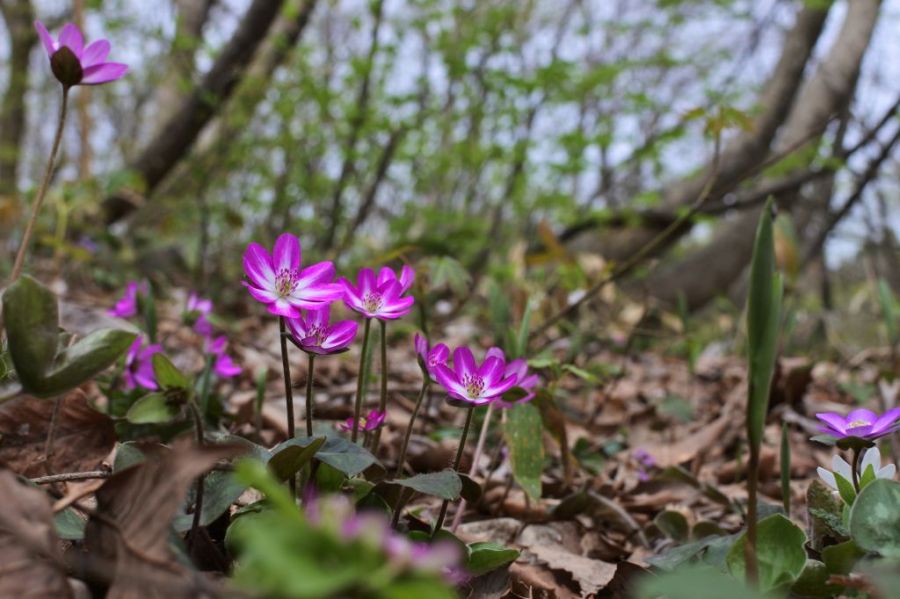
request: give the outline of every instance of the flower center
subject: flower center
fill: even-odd
[[[298,278],[296,270],[283,268],[277,272],[275,282],[275,291],[281,298],[291,295],[297,285],[297,280]]]
[[[383,306],[383,298],[381,293],[375,292],[373,293],[366,293],[363,299],[363,305],[368,312],[376,312]]]
[[[847,428],[849,429],[860,428],[858,427],[868,426],[870,423],[867,421],[862,419],[858,419],[854,421],[853,421],[849,424]]]
[[[474,375],[466,375],[464,378],[463,383],[466,388],[467,392],[471,398],[479,398],[484,388],[484,381],[480,376]]]
[[[327,335],[327,332],[325,328],[319,325],[314,325],[308,328],[307,333],[309,337],[313,337],[315,340],[317,345],[322,345],[326,339]]]

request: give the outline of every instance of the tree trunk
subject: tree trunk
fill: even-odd
[[[8,201],[10,209],[15,213],[19,164],[21,154],[20,150],[25,131],[25,125],[27,121],[25,96],[28,88],[30,50],[37,40],[37,36],[33,27],[34,13],[30,0],[4,0],[0,5],[0,9],[10,36],[9,73],[9,83],[0,103],[0,219],[5,213],[4,206]]]

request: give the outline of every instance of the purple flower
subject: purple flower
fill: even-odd
[[[855,437],[871,441],[900,430],[900,407],[886,411],[881,417],[868,409],[858,409],[851,411],[845,418],[836,413],[817,413],[816,417],[826,424],[819,427],[819,431],[825,434],[833,436],[839,439]]]
[[[212,324],[207,317],[212,312],[213,306],[212,301],[206,298],[202,298],[195,292],[191,292],[188,297],[183,318],[187,324],[192,324],[194,331],[203,337],[209,338],[213,335],[214,329]]]
[[[346,320],[330,324],[330,306],[326,305],[323,309],[307,310],[305,316],[287,319],[287,326],[293,339],[300,348],[307,353],[322,355],[339,353],[347,350],[349,345],[353,342],[357,332],[358,326],[357,322]]]
[[[414,340],[418,363],[424,374],[434,380],[435,378],[434,369],[439,364],[445,364],[449,358],[450,350],[445,344],[440,343],[431,348],[427,339],[423,336],[416,334]]]
[[[158,390],[152,363],[152,356],[163,351],[161,345],[155,344],[143,345],[143,337],[137,337],[126,354],[125,367],[123,374],[124,382],[123,388],[127,391],[139,386],[149,390]]]
[[[505,372],[506,368],[504,361],[495,355],[486,358],[480,367],[476,363],[473,355],[470,349],[466,347],[459,347],[454,350],[453,357],[454,370],[450,368],[445,364],[436,364],[435,369],[436,379],[447,391],[450,396],[458,400],[477,405],[483,405],[495,400],[517,383],[516,375],[507,376]]]
[[[111,47],[109,41],[102,39],[93,42],[85,46],[82,34],[76,25],[67,22],[61,30],[58,41],[54,40],[42,22],[37,20],[34,25],[49,57],[54,75],[66,88],[76,85],[96,85],[116,80],[124,76],[128,69],[127,65],[119,63],[105,62]]]
[[[407,314],[411,311],[414,300],[413,296],[401,297],[411,284],[415,274],[410,267],[405,266],[399,280],[390,268],[383,268],[377,279],[373,271],[368,268],[362,269],[358,275],[358,285],[355,286],[345,278],[341,278],[339,282],[344,288],[344,301],[349,308],[369,318],[376,318],[382,320],[397,319]]]
[[[121,318],[129,318],[137,315],[139,308],[138,293],[147,294],[147,287],[146,283],[140,283],[133,281],[127,284],[125,294],[116,303],[113,308],[106,311],[109,315]]]
[[[527,395],[513,402],[509,402],[503,401],[501,397],[497,401],[497,405],[502,408],[510,408],[517,404],[525,403],[533,399],[535,395],[534,389],[539,383],[541,378],[536,374],[529,374],[528,369],[527,360],[519,358],[507,363],[504,373],[505,377],[515,376],[517,381],[515,386],[525,390]],[[493,357],[497,357],[505,362],[505,356],[503,350],[497,347],[489,349],[486,353],[486,358]]]
[[[213,366],[213,370],[220,378],[230,378],[236,376],[242,372],[241,367],[235,364],[231,357],[226,353],[227,343],[227,338],[223,335],[208,342],[207,353],[213,355],[215,358]]]
[[[186,312],[191,313],[197,313],[201,315],[208,315],[212,310],[213,306],[211,300],[206,298],[202,298],[195,292],[191,292],[189,295],[186,306]]]
[[[249,244],[244,254],[243,260],[244,270],[249,280],[242,282],[254,298],[267,306],[270,313],[290,318],[300,317],[300,309],[317,309],[330,302],[341,298],[343,291],[342,287],[331,282],[334,276],[334,265],[330,262],[320,262],[301,270],[301,247],[297,237],[288,233],[282,233],[275,242],[272,254],[259,244],[253,243]]]
[[[384,423],[385,419],[386,413],[376,409],[371,411],[370,411],[368,415],[360,417],[359,429],[368,432],[376,429]],[[339,424],[340,429],[346,432],[353,431],[354,419],[351,417],[344,422]]]

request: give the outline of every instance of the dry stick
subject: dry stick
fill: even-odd
[[[483,451],[493,411],[493,401],[488,406],[480,432],[472,462],[468,473],[469,477],[474,477],[477,470],[477,466]],[[455,513],[450,530],[454,534],[461,522],[467,503],[465,499],[462,499],[459,504]]]
[[[454,471],[458,472],[466,441],[473,416],[474,407],[466,407],[467,413],[465,422],[455,458],[453,468]],[[450,501],[445,499],[442,504],[439,516],[432,533],[432,538],[440,531],[444,522]]]
[[[292,390],[289,361],[288,356],[285,318],[279,315],[280,343],[284,381],[286,404],[286,411],[288,440],[295,438],[295,427]],[[296,478],[290,477],[289,482],[289,486],[292,498],[296,499]]]
[[[386,415],[387,391],[388,374],[387,357],[386,332],[386,322],[383,320],[379,320],[380,330],[380,350],[381,367],[380,390],[379,408],[380,412]],[[378,427],[374,433],[370,449],[372,454],[376,454],[379,444],[382,431],[384,427]]]
[[[307,384],[306,387],[306,422],[307,436],[312,438],[313,434],[312,420],[313,406],[313,378],[315,354],[309,352],[308,357]]]
[[[30,479],[31,483],[40,485],[43,484],[51,484],[61,482],[68,482],[89,480],[96,479],[103,479],[111,477],[113,472],[105,470],[64,473],[39,477]]]
[[[15,282],[21,274],[30,241],[36,221],[47,192],[52,176],[56,159],[60,145],[66,117],[69,87],[63,85],[63,94],[58,123],[48,163],[40,186],[16,256],[10,278],[10,283]]]
[[[355,443],[358,437],[359,423],[361,412],[365,370],[366,354],[370,334],[371,322],[371,318],[366,318],[362,346],[360,352],[360,357],[356,398],[354,410],[354,418],[351,436],[351,441]]]

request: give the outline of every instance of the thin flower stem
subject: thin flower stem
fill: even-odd
[[[857,494],[860,492],[859,473],[858,475],[859,465],[860,459],[863,453],[862,448],[853,448],[852,473],[851,471],[852,479],[852,483],[855,491]]]
[[[315,354],[309,353],[308,356],[307,382],[306,389],[306,424],[307,436],[312,437],[313,433],[313,378]]]
[[[383,320],[379,320],[380,330],[380,356],[381,362],[380,391],[379,408],[380,412],[386,414],[388,374],[387,355],[386,332],[386,322]],[[377,428],[374,434],[370,449],[374,455],[377,451],[380,441],[381,434],[384,426]]]
[[[473,417],[474,409],[473,407],[466,408],[467,412],[466,420],[462,432],[454,462],[453,470],[459,472],[460,463],[464,452],[465,444]],[[432,537],[442,529],[450,501],[444,499],[439,515],[432,533]]]
[[[195,542],[197,531],[200,529],[204,495],[204,485],[205,475],[200,474],[196,481],[195,502],[190,537]],[[203,417],[194,401],[190,400],[188,403],[194,422],[196,440],[199,447],[201,447],[205,444]]]
[[[215,356],[212,354],[207,354],[205,366],[201,376],[201,380],[199,408],[201,416],[204,416],[209,413],[208,408],[211,378],[212,369],[215,361]]]
[[[49,463],[53,455],[53,445],[55,438],[56,430],[60,418],[62,405],[64,400],[63,396],[60,396],[55,399],[50,421],[47,437],[45,443],[45,460]]]
[[[394,478],[401,476],[405,462],[408,446],[416,419],[421,407],[423,400],[427,393],[430,386],[430,378],[426,375],[420,392],[416,401],[415,406],[405,433],[398,460],[397,468],[394,475]]]
[[[360,357],[357,390],[354,412],[353,426],[351,436],[351,441],[355,443],[358,437],[359,424],[361,413],[362,401],[365,373],[366,354],[370,334],[371,324],[371,318],[367,318],[365,324],[362,345],[360,352]]]
[[[493,412],[493,403],[490,403],[484,418],[468,475],[472,478],[476,473],[478,464],[483,451]],[[455,533],[460,523],[467,504],[466,500],[462,499],[457,508],[451,526],[451,532]]]
[[[24,232],[14,263],[10,278],[10,283],[15,282],[21,274],[30,243],[34,227],[47,192],[52,176],[63,133],[67,110],[69,87],[63,85],[63,93],[57,128],[52,146],[50,155],[43,178],[32,207],[31,213]]]
[[[284,316],[279,316],[280,340],[280,344],[284,381],[286,405],[286,414],[288,439],[293,439],[295,436],[295,427],[292,388],[288,355],[286,335],[286,325]],[[296,499],[296,479],[292,476],[289,481],[289,485],[292,497]]]
[[[747,516],[747,530],[745,548],[746,579],[748,585],[755,588],[758,582],[757,535],[757,495],[759,460],[759,450],[751,445],[749,455],[747,478],[748,495]]]

